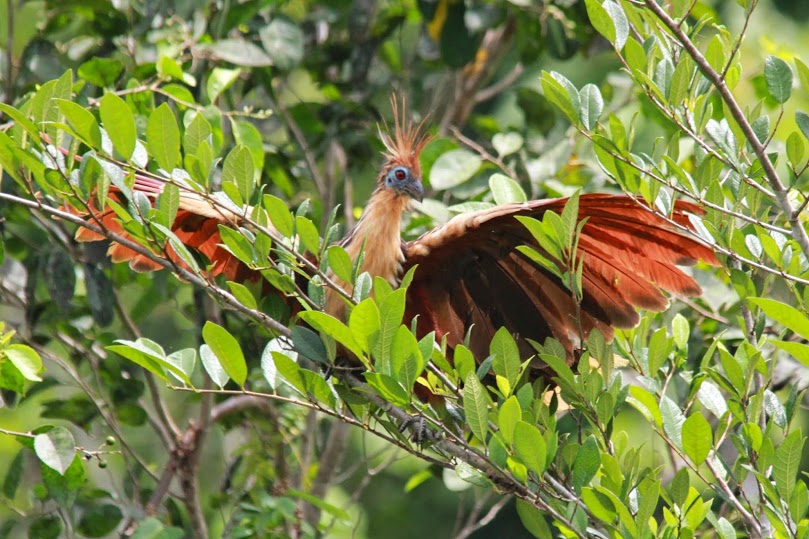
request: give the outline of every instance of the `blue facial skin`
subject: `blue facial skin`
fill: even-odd
[[[411,173],[409,168],[402,166],[397,166],[389,171],[385,178],[385,187],[393,189],[400,193],[405,194],[421,202],[423,199],[424,190],[421,182],[419,178],[415,178]]]

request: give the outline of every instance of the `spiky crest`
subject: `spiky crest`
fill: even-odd
[[[426,131],[427,116],[418,124],[414,124],[407,114],[406,98],[401,97],[401,114],[399,108],[399,100],[394,93],[390,99],[394,120],[394,124],[392,133],[387,123],[383,121],[384,131],[380,128],[379,133],[386,150],[383,154],[387,160],[380,175],[380,180],[384,179],[385,175],[391,169],[397,166],[404,166],[409,168],[415,177],[421,178],[421,168],[419,160],[420,153],[432,138]]]

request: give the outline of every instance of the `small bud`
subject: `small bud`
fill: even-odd
[[[110,446],[115,445],[116,441],[116,439],[112,436],[108,436],[105,441],[106,445]]]
[[[99,460],[98,464],[99,468],[104,469],[107,467],[107,462],[103,460]]]

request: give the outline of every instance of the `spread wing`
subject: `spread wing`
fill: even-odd
[[[405,258],[404,271],[418,264],[407,298],[407,320],[418,315],[418,330],[422,335],[435,330],[439,339],[446,335],[451,348],[461,343],[472,326],[470,347],[479,360],[487,356],[490,341],[499,328],[505,326],[516,336],[522,352],[527,356],[535,352],[524,339],[529,338],[542,343],[548,337],[554,337],[564,345],[571,359],[581,342],[574,300],[559,279],[515,248],[526,244],[544,252],[529,232],[515,217],[528,216],[541,219],[546,210],[561,213],[568,199],[549,199],[501,206],[456,217],[444,225],[404,245]],[[587,218],[579,239],[579,256],[583,256],[581,327],[585,335],[594,327],[611,339],[614,328],[631,328],[639,323],[636,307],[660,312],[669,305],[663,291],[684,296],[698,296],[702,291],[694,279],[679,269],[677,265],[692,265],[701,260],[714,265],[718,263],[710,247],[629,197],[617,195],[584,194],[579,200],[579,220]],[[701,213],[697,206],[678,200],[670,220],[693,231],[688,215]]]
[[[219,229],[219,224],[238,224],[238,216],[230,212],[215,207],[193,192],[182,191],[180,198],[179,208],[171,230],[186,247],[205,255],[212,265],[209,275],[214,276],[222,274],[229,280],[239,282],[258,279],[260,275],[257,271],[251,269],[223,247]],[[145,256],[123,245],[113,242],[109,246],[108,254],[113,262],[128,262],[131,268],[139,272],[159,271],[163,267]],[[129,237],[121,225],[115,212],[109,207],[101,211],[91,205],[88,220],[99,224],[105,229],[120,236]],[[154,199],[162,190],[164,185],[162,181],[138,175],[132,188]],[[101,241],[107,238],[85,228],[80,228],[76,234],[76,240],[83,242]],[[167,244],[166,251],[169,258],[179,265],[186,267],[185,263],[178,257],[172,247]],[[113,188],[108,196],[120,204],[127,204],[121,193]]]

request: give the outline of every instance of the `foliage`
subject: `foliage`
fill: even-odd
[[[1,106],[0,277],[0,381],[5,452],[2,495],[9,508],[0,536],[27,531],[31,537],[82,536],[314,536],[347,534],[369,512],[367,536],[451,532],[457,537],[506,529],[508,518],[490,523],[512,497],[525,533],[538,537],[806,537],[809,494],[803,478],[802,390],[797,383],[809,361],[809,243],[804,220],[809,117],[795,106],[808,106],[809,70],[801,59],[742,46],[758,2],[738,2],[730,16],[744,21],[737,31],[722,26],[721,15],[702,3],[611,0],[536,6],[530,2],[438,2],[405,3],[256,2],[129,6],[70,2],[49,8],[42,26],[12,24],[45,8],[43,1],[1,6],[4,102]],[[449,357],[445,343],[431,334],[417,338],[404,316],[405,290],[361,273],[335,240],[352,224],[380,165],[376,124],[385,122],[391,89],[406,93],[411,114],[431,113],[437,136],[422,156],[428,196],[402,226],[411,237],[460,213],[541,196],[573,195],[579,188],[624,191],[666,215],[677,198],[695,201],[706,211],[696,227],[723,260],[721,269],[694,269],[707,294],[694,302],[676,301],[668,314],[645,313],[638,328],[618,332],[610,344],[595,330],[575,366],[555,340],[536,344],[537,357],[554,371],[553,380],[526,380],[526,363],[508,330],[498,331],[487,358],[476,358],[462,345]],[[221,227],[223,246],[258,275],[246,284],[208,278],[205,260],[186,249],[172,229],[181,197],[190,193],[239,218],[239,228]],[[535,253],[581,299],[574,195],[561,215],[524,223],[559,263]],[[371,498],[360,499],[376,473],[407,453],[405,497],[394,491],[400,520],[377,524]],[[139,275],[72,237],[79,226],[120,242],[170,271]],[[455,521],[411,517],[440,472],[448,489],[473,494]],[[351,313],[342,321],[321,312],[327,288],[339,289]],[[168,184],[153,204],[132,182],[156,177]],[[90,207],[113,212],[122,230],[82,217]],[[363,370],[347,369],[337,359],[346,350],[361,359]],[[575,73],[597,51],[599,72]],[[425,386],[445,399],[423,401],[414,394]],[[347,426],[364,436],[349,444]]]

